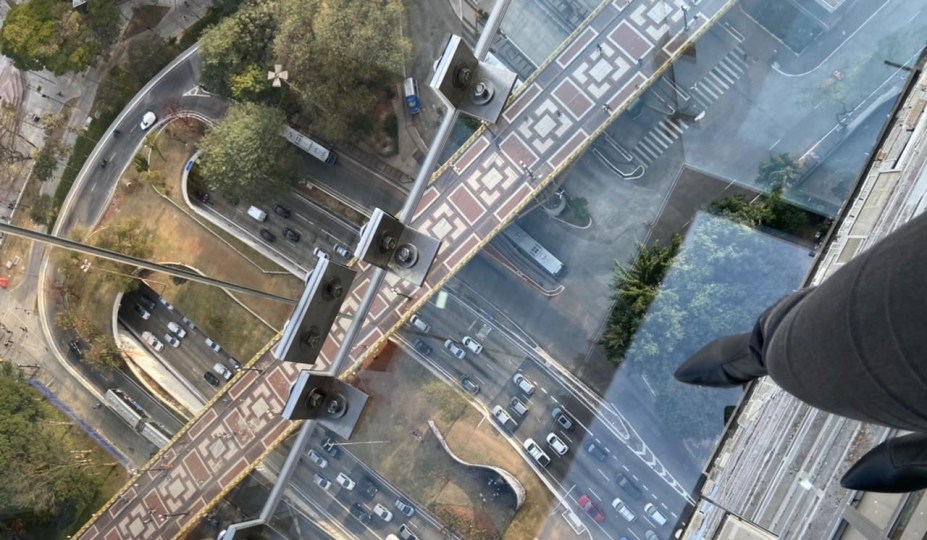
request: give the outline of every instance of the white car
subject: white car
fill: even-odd
[[[463,345],[473,352],[475,354],[480,354],[483,349],[482,345],[471,337],[466,335],[462,340]]]
[[[373,509],[374,514],[375,514],[382,519],[387,522],[391,521],[392,517],[392,513],[388,510],[381,504],[377,503]]]
[[[331,482],[322,475],[317,472],[314,476],[314,482],[320,487],[325,490],[328,490],[331,486]]]
[[[215,352],[217,353],[221,353],[222,348],[215,342],[211,339],[206,337],[205,341],[206,345]]]
[[[419,330],[424,333],[430,332],[431,326],[416,315],[412,315],[409,321],[411,325]]]
[[[168,322],[167,327],[169,331],[176,335],[178,338],[182,339],[187,336],[187,331],[174,322]]]
[[[550,465],[550,458],[537,444],[533,439],[529,438],[523,442],[525,450],[534,458],[537,463],[543,467]]]
[[[336,478],[336,482],[343,488],[347,490],[353,490],[356,484],[352,479],[345,474],[346,473],[340,472]]]
[[[523,375],[520,373],[516,373],[513,377],[513,381],[518,388],[526,395],[530,396],[534,393],[535,389],[534,383],[529,380]]]
[[[308,453],[309,459],[319,467],[323,468],[327,467],[328,463],[326,459],[319,454],[314,450],[310,449]]]
[[[557,454],[561,456],[565,455],[568,452],[569,448],[557,435],[553,433],[549,433],[546,438],[548,444],[553,451]]]
[[[173,347],[176,348],[180,346],[180,341],[170,333],[165,333],[164,336],[164,340]]]
[[[629,522],[633,522],[636,518],[636,516],[627,506],[621,499],[616,497],[612,502],[613,507],[619,515]]]
[[[414,507],[412,505],[401,499],[397,499],[395,503],[395,507],[402,513],[410,518],[414,515],[415,511]]]
[[[159,297],[159,301],[164,307],[170,311],[174,311],[174,307],[163,297]]]
[[[444,348],[457,358],[463,360],[466,356],[465,351],[458,346],[458,344],[451,339],[447,339],[444,343]]]
[[[140,124],[140,128],[144,131],[150,128],[157,120],[157,116],[153,112],[149,111],[143,115],[143,118]]]
[[[226,380],[230,380],[233,374],[227,367],[220,363],[215,363],[213,370],[220,375]]]
[[[156,351],[160,352],[164,347],[163,343],[161,343],[152,333],[145,331],[142,335],[142,339],[150,346]]]

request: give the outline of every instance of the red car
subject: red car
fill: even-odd
[[[603,513],[594,503],[588,495],[582,495],[577,501],[580,508],[588,514],[594,521],[599,522],[604,521],[605,517]]]

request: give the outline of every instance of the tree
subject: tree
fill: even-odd
[[[808,214],[804,211],[785,200],[782,196],[782,186],[774,188],[769,196],[764,198],[758,197],[752,204],[742,195],[736,195],[716,200],[712,202],[709,208],[712,213],[734,220],[754,228],[768,227],[788,233],[797,234],[808,224]]]
[[[410,42],[397,31],[402,22],[403,6],[401,0],[386,0],[375,2],[355,0],[280,0],[280,27],[274,44],[279,62],[288,70],[290,84],[296,89],[303,107],[314,114],[313,121],[328,137],[338,140],[347,137],[351,125],[356,119],[370,114],[377,99],[376,92],[400,79],[404,57],[411,49]]]
[[[104,229],[100,229],[93,239],[95,246],[133,257],[144,259],[150,258],[153,253],[153,233],[150,228],[142,226],[142,222],[137,218],[128,218],[110,225]],[[112,284],[118,289],[126,292],[136,289],[138,285],[138,280],[132,276],[136,268],[127,264],[118,263],[104,259],[97,259],[92,263],[105,274],[104,281]]]
[[[84,360],[94,366],[103,369],[122,366],[123,360],[122,355],[120,350],[111,336],[104,334],[96,334],[90,341],[90,349],[84,354]]]
[[[34,153],[33,173],[35,174],[36,178],[43,182],[50,179],[58,165],[58,150],[56,142],[48,139],[46,139],[42,149]]]
[[[43,225],[48,224],[48,220],[52,207],[52,198],[46,194],[41,194],[34,202],[30,210],[30,217],[35,223]]]
[[[74,9],[69,3],[52,0],[31,0],[12,7],[6,17],[0,30],[0,52],[12,59],[15,65],[21,69],[32,70],[47,69],[58,75],[71,71],[83,71],[107,47],[114,42],[121,27],[118,9],[113,2],[105,0],[88,0],[88,16]]]
[[[788,190],[794,181],[798,178],[800,171],[800,163],[788,153],[773,154],[768,161],[759,164],[758,169],[757,183],[762,186],[773,189],[780,187],[784,190]]]
[[[130,42],[127,53],[128,63],[127,69],[139,83],[145,83],[156,75],[162,68],[168,64],[175,55],[171,47],[158,34],[146,34],[135,39]]]
[[[255,0],[203,33],[200,40],[200,53],[203,63],[201,81],[212,92],[227,96],[234,96],[235,90],[250,98],[256,97],[271,87],[265,73],[271,62],[272,49],[277,28],[277,0]]]
[[[282,112],[270,107],[248,103],[232,105],[223,119],[207,132],[200,142],[202,172],[205,183],[209,188],[226,196],[255,201],[266,200],[289,186],[287,182],[292,180],[280,170],[279,162],[287,141],[280,135],[284,120]]]

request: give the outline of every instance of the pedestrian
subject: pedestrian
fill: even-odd
[[[603,104],[603,109],[605,112],[610,114],[612,110],[610,106],[606,103],[607,104]]]
[[[562,114],[560,110],[559,109],[555,111],[555,113],[558,118],[562,118]]]
[[[597,52],[601,55],[604,53],[603,48],[601,44],[597,44],[596,46]]]

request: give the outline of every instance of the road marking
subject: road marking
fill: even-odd
[[[645,490],[650,491],[646,484],[642,484],[642,486]]]
[[[624,464],[622,464],[622,468],[627,471],[630,472],[629,468]]]
[[[603,476],[608,482],[609,478],[604,472],[603,473],[600,469],[596,468],[597,472],[599,472],[599,474]]]
[[[632,474],[631,473],[632,478],[633,478],[638,481],[639,481],[639,479],[636,475]]]
[[[595,491],[590,488],[588,490],[594,497],[600,501],[602,501],[602,499]]]
[[[921,10],[918,10],[913,16],[908,19],[908,22],[913,21],[921,12]]]
[[[546,394],[548,394],[548,391],[543,387],[539,387],[542,392]]]
[[[781,140],[781,138],[778,138],[769,148],[769,150],[771,150],[776,146],[778,145]]]
[[[559,435],[561,438],[565,439],[571,443],[571,444],[575,442],[565,433],[562,429]]]
[[[94,182],[90,190],[90,193],[94,193],[92,192],[95,191],[95,190],[98,184],[95,182]]]

